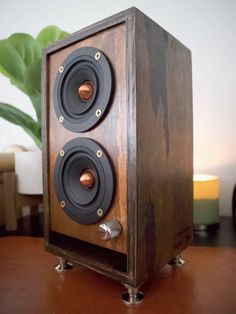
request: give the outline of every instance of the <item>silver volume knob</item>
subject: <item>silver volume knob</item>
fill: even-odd
[[[115,220],[108,221],[98,226],[99,238],[103,240],[109,240],[111,239],[119,236],[121,232],[121,226],[118,220],[114,219]]]

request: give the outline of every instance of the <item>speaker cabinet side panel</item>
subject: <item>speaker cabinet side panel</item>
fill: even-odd
[[[48,108],[49,122],[49,149],[48,153],[49,163],[49,171],[48,175],[49,191],[50,227],[52,231],[90,243],[114,250],[118,252],[127,253],[127,148],[127,132],[126,117],[127,111],[126,104],[127,100],[126,83],[126,29],[125,22],[116,26],[104,30],[59,50],[49,55],[49,104]],[[116,177],[116,191],[112,205],[108,213],[100,222],[90,225],[85,225],[79,224],[68,217],[60,206],[60,204],[56,196],[54,182],[54,169],[56,159],[61,148],[71,139],[84,137],[92,139],[101,145],[106,151],[110,158],[113,165]],[[90,47],[95,47],[105,54],[109,61],[113,70],[114,88],[112,96],[110,100],[109,110],[101,122],[91,130],[83,133],[74,133],[63,127],[54,112],[53,95],[53,89],[56,76],[61,65],[67,56],[75,50],[82,47]],[[99,224],[114,218],[118,219],[122,226],[122,234],[117,238],[107,241],[103,241],[99,239],[97,229]]]
[[[158,25],[141,13],[137,13],[136,27],[137,115],[137,142],[138,150],[137,155],[138,195],[138,216],[137,271],[136,284],[139,284],[155,273],[188,245],[191,240],[193,219],[192,214],[193,203],[192,185],[193,163],[192,96],[191,65],[191,55],[190,51]]]

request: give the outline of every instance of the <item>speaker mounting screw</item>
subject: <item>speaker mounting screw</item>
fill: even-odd
[[[102,112],[101,111],[99,108],[97,111],[96,109],[96,116],[99,117],[100,117]]]
[[[63,73],[64,69],[63,65],[62,67],[61,65],[59,68],[59,73]]]
[[[62,116],[59,117],[59,121],[61,124],[64,120],[64,117]]]
[[[103,211],[100,207],[98,210],[97,208],[97,214],[99,217],[103,216]]]
[[[65,153],[63,149],[61,149],[59,153],[61,157],[63,157]]]
[[[98,150],[97,153],[96,153],[98,158],[102,157],[103,153],[101,150]]]
[[[101,55],[100,51],[99,53],[98,51],[95,55],[95,59],[98,60],[100,59]]]
[[[64,208],[65,206],[65,201],[61,201],[60,204],[61,208]]]

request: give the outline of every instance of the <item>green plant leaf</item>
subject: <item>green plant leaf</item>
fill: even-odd
[[[25,72],[24,83],[26,89],[29,94],[31,94],[37,91],[41,92],[41,57],[30,64],[27,68]]]
[[[41,107],[41,92],[36,91],[36,92],[29,95],[29,96],[34,107],[36,111],[37,119],[37,121],[40,125],[41,123],[41,110],[42,112]]]
[[[31,100],[33,105],[36,112],[37,117],[39,124],[41,121],[41,59],[37,59],[37,60],[33,62],[27,67],[24,79],[24,85],[27,92]]]
[[[41,74],[40,69],[40,55],[41,53],[39,44],[35,41],[33,37],[27,34],[12,34],[8,39],[0,40],[0,72],[1,72],[10,79],[11,83],[16,86],[22,91],[27,94],[30,98],[34,97],[35,92],[37,94],[41,92],[40,84],[38,82],[40,79]],[[38,119],[40,119],[41,115],[41,108],[35,103],[33,103]],[[35,72],[33,77],[31,73]]]
[[[13,106],[4,103],[0,103],[0,116],[12,123],[19,125],[33,138],[38,147],[41,147],[41,50],[57,40],[64,38],[68,33],[60,30],[57,26],[48,26],[41,31],[35,40],[31,35],[18,33],[12,35],[6,39],[0,40],[0,73],[9,78],[11,83],[17,87],[22,91],[29,96],[35,110],[37,118],[37,122],[31,117]]]
[[[54,26],[49,26],[40,31],[40,32],[36,38],[37,43],[39,44],[41,48],[45,48],[54,42],[58,40],[62,39],[68,35],[68,33],[59,29],[58,27]]]
[[[39,137],[36,135],[29,129],[23,127],[24,131],[33,139],[36,145],[37,145],[40,150],[42,149],[42,144],[41,137]]]
[[[27,66],[38,59],[40,56],[40,49],[39,45],[32,36],[25,34],[12,34],[8,39],[0,40],[0,71],[6,76],[10,79],[11,83],[19,88],[24,92],[27,93],[24,84],[24,78]]]
[[[32,117],[13,106],[5,103],[0,102],[0,117],[1,117],[12,123],[21,126],[34,140],[38,147],[40,142],[41,144],[41,128],[39,123],[32,118]]]
[[[11,83],[19,88],[24,92],[26,92],[24,86],[22,82],[24,78],[25,69],[25,65],[23,61],[19,55],[12,46],[8,39],[4,40],[0,40],[0,72],[10,79]]]
[[[27,66],[36,60],[41,57],[41,53],[40,48],[37,42],[31,35],[22,33],[15,33],[9,37],[9,41],[21,58],[24,62],[25,66]]]

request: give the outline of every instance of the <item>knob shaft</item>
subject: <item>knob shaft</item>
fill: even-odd
[[[104,223],[99,225],[98,230],[99,234],[99,238],[105,241],[106,241],[119,236],[122,230],[121,225],[118,220],[114,219],[115,220],[108,221]]]

